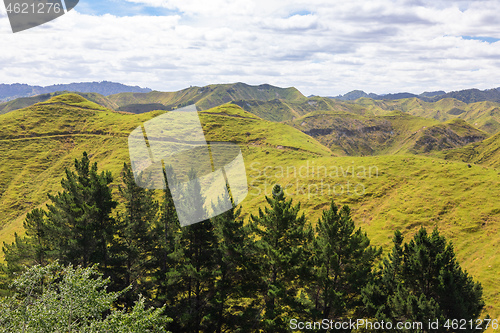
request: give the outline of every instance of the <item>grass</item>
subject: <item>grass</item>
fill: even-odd
[[[331,149],[335,154],[355,156],[393,154],[422,153],[465,146],[472,141],[477,141],[486,138],[488,134],[477,129],[460,119],[454,119],[446,122],[414,116],[400,111],[393,111],[385,115],[378,116],[355,114],[343,111],[313,111],[292,121],[284,122],[314,137],[320,142]]]
[[[351,207],[356,224],[366,230],[373,243],[389,251],[394,230],[401,229],[407,240],[422,226],[439,229],[448,239],[453,241],[460,263],[472,276],[483,284],[488,313],[494,318],[500,318],[500,282],[497,277],[500,272],[499,242],[500,206],[499,196],[500,171],[497,167],[474,165],[470,168],[464,162],[447,160],[434,156],[405,155],[355,156],[333,156],[330,150],[313,138],[285,124],[266,121],[234,105],[224,105],[199,113],[207,141],[229,141],[237,143],[243,151],[249,185],[249,194],[242,204],[245,219],[265,204],[265,194],[270,195],[272,187],[276,182],[286,186],[288,195],[301,204],[303,212],[314,224],[331,200]],[[34,208],[43,206],[47,201],[47,194],[59,191],[64,168],[71,167],[75,158],[80,158],[83,151],[87,151],[101,169],[110,170],[115,178],[113,188],[115,193],[123,163],[129,160],[127,142],[128,134],[142,123],[163,113],[159,111],[136,115],[115,113],[99,107],[72,95],[63,96],[0,116],[2,127],[0,140],[0,241],[12,242],[14,232],[22,232],[22,222],[25,214]],[[408,124],[394,113],[377,119],[398,122],[402,132],[409,133],[426,122],[419,118]],[[496,144],[498,135],[484,141]],[[362,116],[353,114],[352,119],[363,120]]]
[[[366,114],[379,115],[383,115],[395,110],[402,111],[415,116],[438,120],[443,122],[454,119],[463,119],[471,125],[487,133],[492,134],[500,131],[500,103],[485,101],[487,102],[465,103],[453,98],[445,98],[435,102],[426,102],[417,98],[411,98],[396,100],[374,100],[366,98],[361,98],[355,101],[343,102],[350,107]]]
[[[500,133],[498,133],[480,142],[471,144],[461,148],[436,153],[436,156],[449,160],[453,160],[466,162],[484,165],[499,168],[500,166]]]
[[[395,230],[401,229],[407,240],[411,238],[421,226],[431,229],[437,227],[441,233],[453,242],[460,263],[472,276],[483,283],[488,312],[496,319],[500,313],[500,302],[498,272],[500,261],[498,244],[499,240],[500,206],[498,199],[500,184],[500,174],[498,169],[485,167],[468,168],[465,163],[453,162],[427,157],[405,155],[399,156],[353,157],[322,157],[287,165],[285,161],[276,163],[264,174],[266,164],[255,164],[250,174],[251,194],[244,204],[251,211],[264,204],[263,193],[270,194],[273,183],[280,183],[288,188],[289,195],[300,202],[309,219],[315,223],[330,200],[351,206],[356,224],[366,230],[373,244],[383,246],[386,252],[391,248],[391,239]],[[323,167],[333,171],[325,176]],[[370,166],[373,172],[369,174]]]
[[[211,85],[203,87],[192,87],[174,92],[161,92],[155,91],[148,93],[124,93],[108,96],[108,99],[120,107],[124,107],[131,104],[145,104],[160,103],[164,105],[169,109],[184,106],[195,103],[200,109],[204,110],[236,100],[248,100],[267,101],[275,99],[298,100],[306,98],[295,88],[279,88],[268,85],[252,86],[241,83],[236,83],[232,84],[223,84]]]
[[[4,114],[12,111],[28,107],[33,105],[37,103],[44,102],[56,96],[64,94],[68,94],[68,92],[61,91],[63,92],[58,92],[43,94],[31,97],[20,98],[4,103],[0,103],[0,114]],[[118,107],[118,106],[107,99],[106,97],[96,93],[74,93],[81,96],[87,100],[95,103],[105,108],[114,109]]]

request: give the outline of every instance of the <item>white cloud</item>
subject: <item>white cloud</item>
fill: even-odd
[[[132,3],[176,10],[179,15],[118,17],[113,15],[85,15],[78,13],[78,8],[53,22],[18,34],[11,34],[7,17],[1,18],[2,48],[0,55],[0,83],[22,82],[43,85],[91,80],[111,80],[163,90],[177,90],[187,86],[240,81],[252,84],[268,83],[283,86],[295,86],[306,94],[334,95],[356,89],[379,93],[403,91],[418,92],[435,89],[454,90],[473,87],[484,89],[498,86],[500,42],[490,44],[476,40],[463,40],[460,36],[500,37],[500,22],[492,18],[500,9],[500,3],[493,1],[463,1],[387,0],[336,2],[324,0],[282,2],[274,0],[237,1],[223,0],[206,1],[192,0],[126,0]]]
[[[309,14],[307,15],[294,15],[290,17],[286,18],[278,18],[271,20],[265,19],[260,22],[262,27],[276,30],[280,31],[297,32],[306,30],[317,29],[320,27],[320,23],[318,21],[318,17],[314,15]]]

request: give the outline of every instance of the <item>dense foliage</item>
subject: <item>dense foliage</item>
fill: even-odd
[[[155,332],[166,332],[166,325],[172,320],[162,314],[166,308],[150,309],[145,308],[145,300],[141,295],[129,311],[113,309],[113,304],[122,292],[107,292],[106,287],[109,283],[109,279],[104,279],[95,266],[84,268],[79,267],[75,268],[71,265],[65,267],[56,262],[44,266],[36,265],[30,268],[14,280],[11,286],[15,291],[15,295],[3,298],[0,302],[0,332],[83,332],[114,332],[132,333]]]
[[[274,187],[272,196],[266,198],[268,205],[244,223],[239,208],[234,208],[212,219],[180,228],[169,187],[160,193],[138,187],[129,166],[125,165],[122,172],[122,183],[115,198],[111,189],[112,176],[109,172],[98,172],[96,163],[92,164],[86,154],[75,163],[75,171],[67,170],[62,183],[63,192],[49,196],[51,201],[46,210],[36,209],[27,215],[25,222],[26,236],[16,236],[14,244],[4,244],[5,261],[4,272],[18,292],[2,300],[2,322],[7,332],[19,331],[23,326],[38,332],[62,331],[74,326],[82,331],[134,332],[152,327],[158,330],[163,327],[174,332],[289,332],[291,320],[320,322],[323,318],[335,321],[358,318],[398,321],[460,318],[477,319],[484,307],[481,285],[460,268],[451,245],[435,230],[430,237],[423,228],[409,243],[403,244],[402,233],[395,232],[394,249],[378,268],[374,264],[380,261],[381,250],[370,245],[370,240],[360,228],[356,228],[348,206],[339,208],[332,202],[314,227],[300,211],[300,205],[287,198],[279,185]],[[55,310],[56,304],[68,304]],[[165,174],[172,171],[167,165]],[[24,271],[20,278],[14,275]],[[147,305],[157,309],[146,310]]]
[[[411,241],[403,245],[403,239],[401,234],[398,230],[393,238],[394,246],[392,252],[384,262],[377,277],[364,288],[363,293],[368,311],[379,320],[392,321],[416,321],[425,322],[431,319],[436,319],[443,323],[448,319],[456,319],[468,321],[478,318],[484,306],[482,299],[482,288],[479,282],[474,282],[470,276],[460,268],[455,257],[452,244],[446,242],[445,238],[439,235],[438,231],[434,230],[432,234],[428,235],[426,229],[420,229]],[[461,330],[465,332],[472,332],[478,330],[468,327]],[[442,328],[433,331],[443,331]]]

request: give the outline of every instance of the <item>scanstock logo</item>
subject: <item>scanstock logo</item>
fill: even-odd
[[[72,9],[78,4],[79,0],[4,0],[4,2],[12,30],[14,33],[29,29],[43,24],[63,15]]]
[[[170,191],[181,226],[187,226],[219,215],[237,205],[244,200],[248,193],[248,186],[244,162],[241,150],[237,144],[229,142],[207,142],[201,125],[197,110],[195,105],[185,107],[171,111],[150,120],[138,127],[129,135],[128,142],[131,164],[135,180],[138,186],[148,189],[162,189]]]

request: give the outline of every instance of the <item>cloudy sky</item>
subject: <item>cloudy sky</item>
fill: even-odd
[[[244,82],[250,84],[267,83],[283,87],[295,86],[305,94],[332,96],[358,89],[376,93],[410,92],[417,93],[436,90],[449,91],[470,88],[488,89],[500,86],[500,1],[378,0],[363,1],[307,0],[81,0],[74,10],[50,23],[16,34],[12,33],[4,5],[0,3],[0,83],[24,83],[42,85],[87,81],[113,81],[165,91],[174,91],[193,85],[201,86],[214,83]]]

